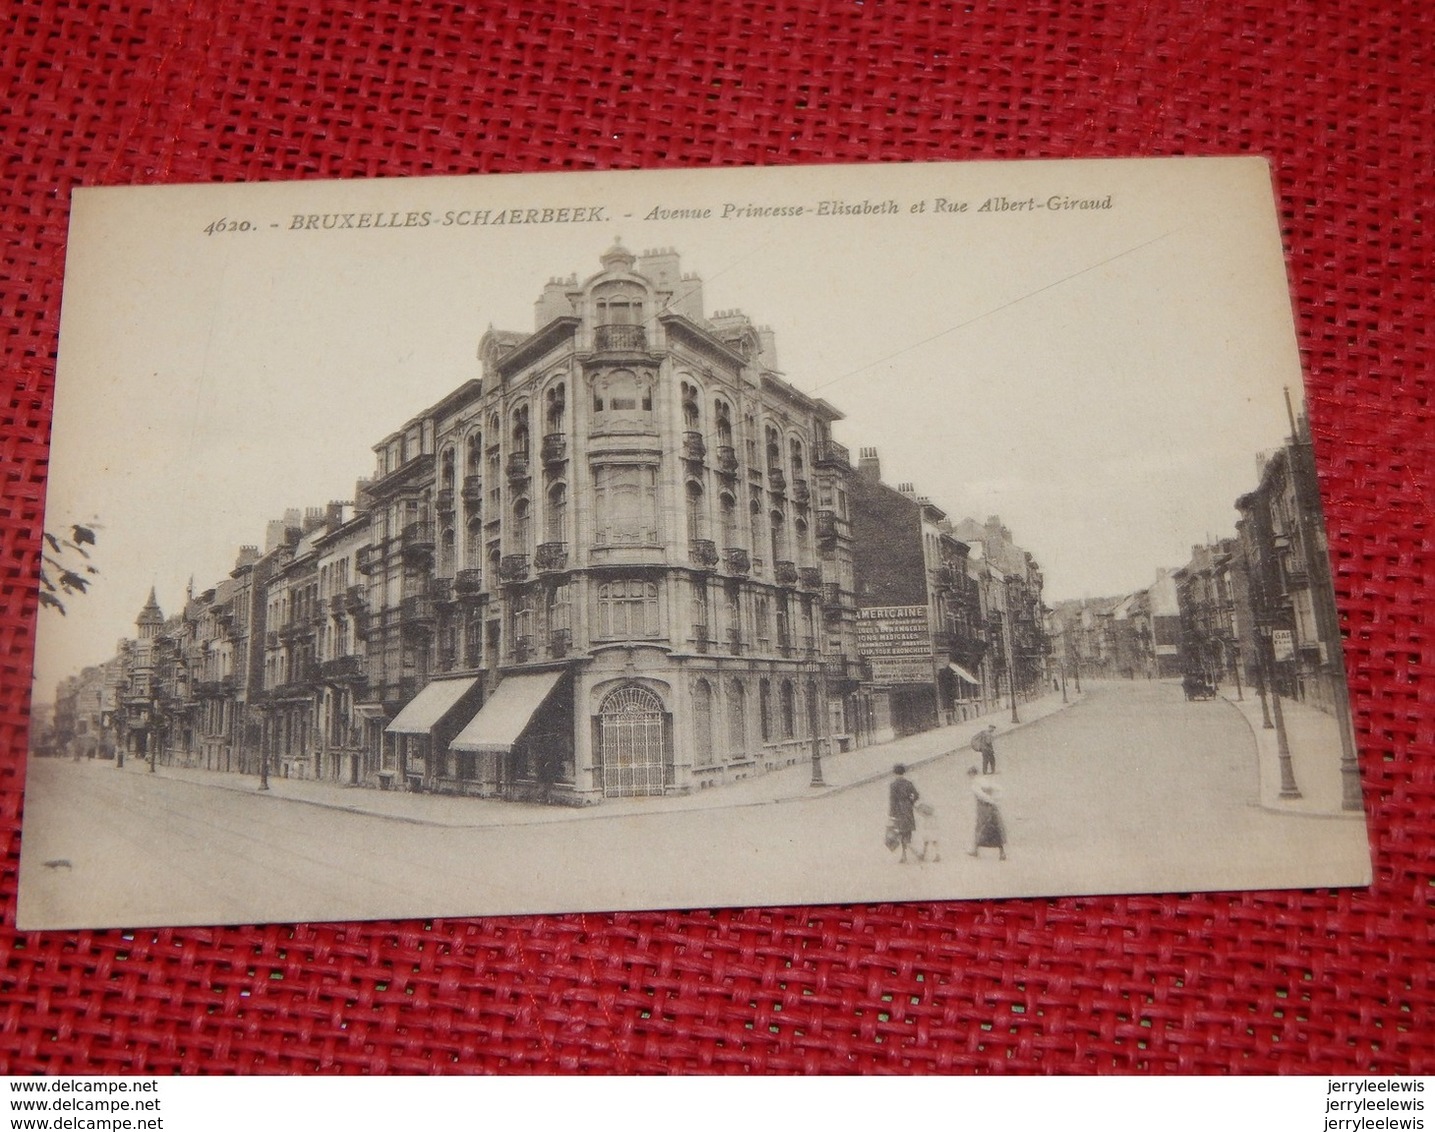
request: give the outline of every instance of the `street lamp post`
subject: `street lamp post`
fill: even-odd
[[[823,714],[818,705],[819,689],[822,685],[820,662],[815,666],[818,676],[810,681],[808,698],[809,718],[809,731],[811,739],[811,777],[809,785],[814,788],[825,787],[822,768],[821,755],[822,738],[820,733]]]
[[[1280,797],[1289,801],[1303,798],[1295,779],[1279,690],[1276,679],[1274,648],[1270,627],[1266,627],[1262,635],[1269,678],[1270,694],[1273,708],[1274,724],[1277,738],[1278,758],[1281,780]]]

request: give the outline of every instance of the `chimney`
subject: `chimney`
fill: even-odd
[[[573,314],[572,304],[567,295],[567,284],[565,280],[555,277],[549,279],[540,298],[535,302],[535,329],[540,329],[559,317]]]
[[[877,449],[873,447],[864,447],[859,450],[858,470],[860,474],[874,482],[881,482],[881,467]]]
[[[915,501],[917,500],[915,489],[913,484],[909,482],[905,482],[897,484],[897,491],[909,499]]]

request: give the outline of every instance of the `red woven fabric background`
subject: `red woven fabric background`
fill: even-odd
[[[1430,655],[1431,473],[1432,176],[1435,165],[1435,7],[1400,1],[942,3],[930,0],[669,5],[649,0],[462,3],[242,0],[93,4],[9,0],[0,48],[5,88],[3,213],[3,501],[0,505],[0,1072],[422,1072],[1435,1071],[1435,851],[1435,676]],[[677,166],[1238,152],[1268,153],[1275,161],[1352,679],[1378,878],[1372,890],[778,909],[160,931],[17,934],[13,926],[39,538],[69,192],[75,185]]]

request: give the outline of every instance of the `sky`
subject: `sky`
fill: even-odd
[[[478,372],[477,345],[486,328],[534,330],[533,304],[549,277],[593,274],[608,247],[674,247],[703,282],[705,310],[739,308],[774,332],[782,375],[845,413],[833,434],[851,449],[877,447],[887,483],[911,482],[954,519],[998,514],[1044,567],[1047,601],[1132,592],[1188,559],[1192,545],[1234,533],[1234,499],[1255,485],[1257,453],[1279,446],[1288,429],[1283,387],[1301,409],[1301,380],[1284,265],[1265,163],[1244,158],[811,167],[81,190],[74,205],[63,311],[47,529],[98,522],[97,582],[64,616],[42,610],[36,696],[47,700],[60,677],[111,655],[154,586],[166,615],[229,572],[239,545],[263,543],[265,523],[288,509],[352,498],[355,479],[373,473],[372,445]],[[567,208],[566,223],[443,224],[483,212],[538,219]],[[306,227],[310,217],[347,217],[352,227]],[[765,214],[802,206],[803,216]]]

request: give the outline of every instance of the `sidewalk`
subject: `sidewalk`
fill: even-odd
[[[1276,812],[1363,820],[1363,811],[1342,810],[1343,788],[1340,765],[1341,747],[1338,721],[1334,717],[1299,702],[1281,698],[1281,705],[1291,758],[1292,774],[1302,797],[1288,800],[1280,797],[1281,782],[1277,733],[1275,728],[1264,728],[1259,695],[1251,691],[1239,702],[1223,689],[1221,696],[1243,715],[1251,729],[1256,743],[1259,767],[1260,801],[1263,808]]]
[[[158,766],[155,775],[204,787],[227,790],[408,823],[451,828],[480,828],[546,824],[634,815],[738,808],[823,798],[885,778],[897,762],[914,769],[952,754],[979,760],[969,745],[973,734],[994,723],[997,736],[1049,716],[1081,701],[1082,696],[1071,695],[1071,704],[1063,704],[1060,695],[1054,693],[1018,706],[1022,724],[1011,725],[1009,707],[975,719],[876,745],[822,757],[823,787],[811,786],[811,763],[805,762],[741,782],[688,794],[664,797],[611,799],[594,806],[580,808],[345,786],[331,782],[270,776],[270,790],[260,794],[256,777],[214,771]],[[125,771],[148,774],[148,764],[130,757]]]

